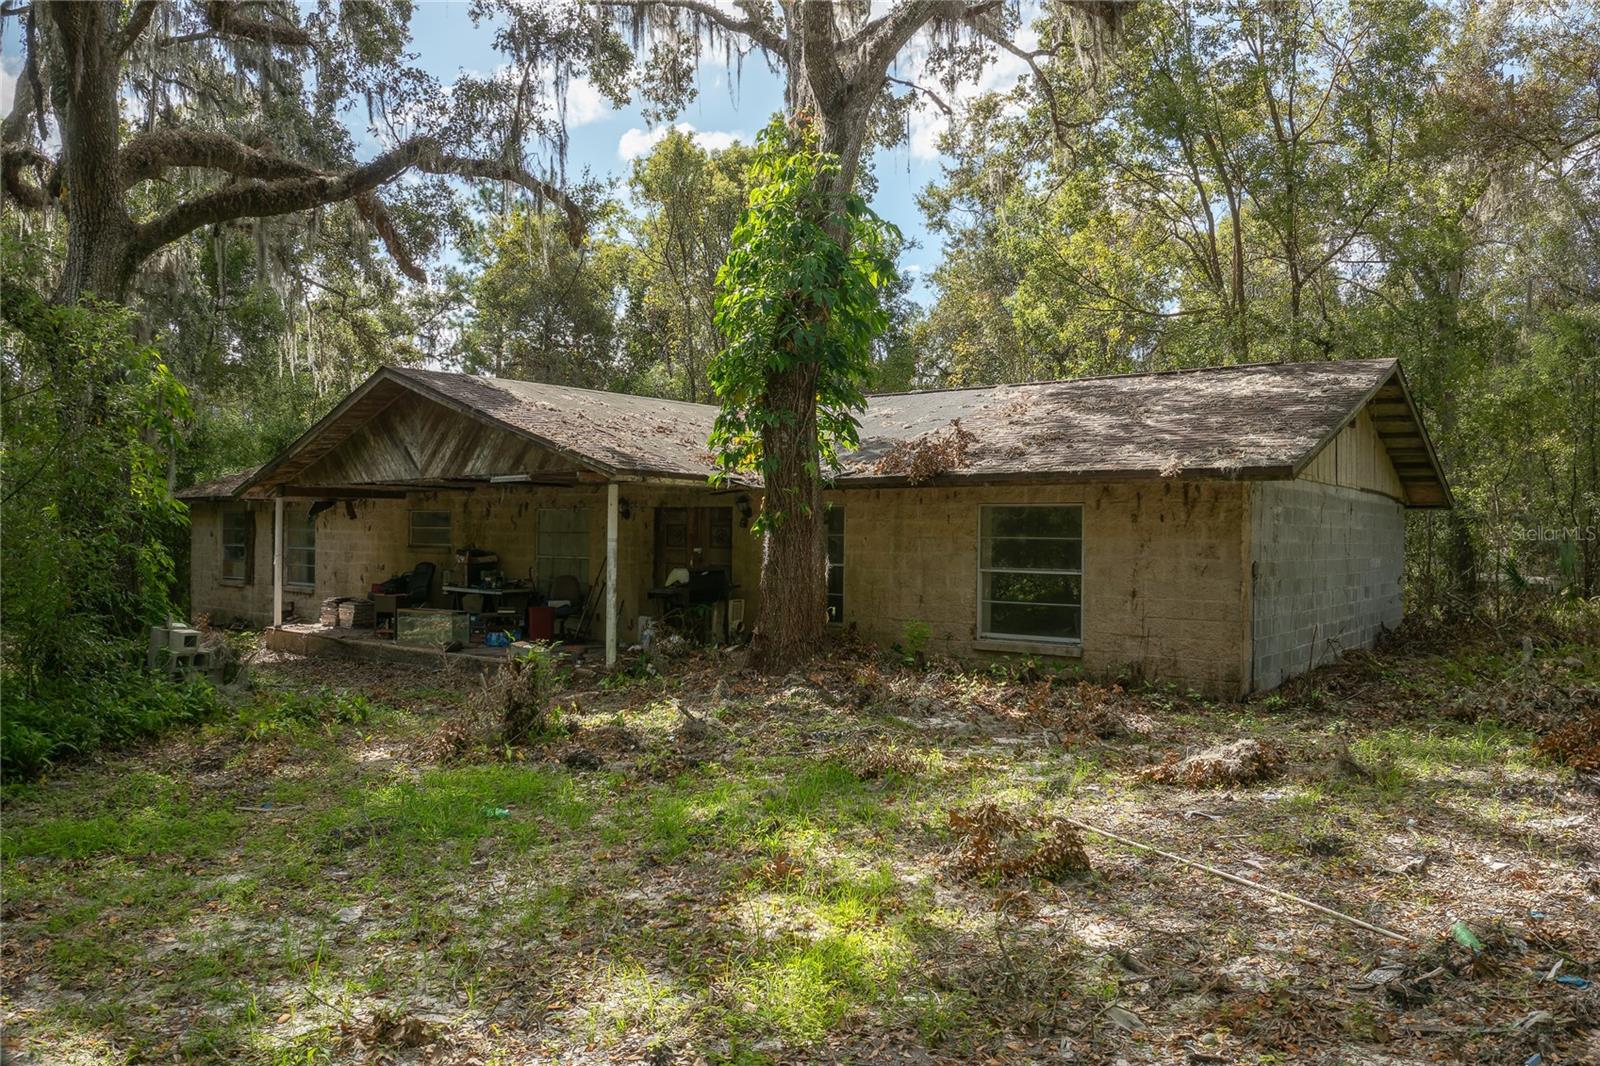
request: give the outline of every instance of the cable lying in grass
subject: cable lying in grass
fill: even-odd
[[[1060,821],[1136,849],[1148,852],[1211,874],[1247,888],[1272,895],[1301,905],[1321,913],[1400,942],[1414,945],[1415,938],[1387,928],[1375,925],[1294,894],[1235,875],[1214,867],[1109,831],[1093,824],[1069,817],[1060,817]]]

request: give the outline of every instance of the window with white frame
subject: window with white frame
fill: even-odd
[[[251,511],[242,509],[225,511],[222,516],[222,581],[244,585],[250,583],[253,576],[252,571],[255,517]]]
[[[845,546],[845,511],[840,505],[830,505],[826,511],[826,595],[827,621],[831,624],[843,623]]]
[[[536,569],[536,579],[541,590],[548,590],[554,578],[570,574],[582,585],[587,585],[589,577],[589,549],[588,510],[584,508],[541,508],[538,513],[538,551]]]
[[[979,563],[980,578],[979,635],[983,638],[1065,642],[1079,642],[1082,631],[1082,507],[1078,506],[1005,505],[981,507]]]
[[[285,584],[294,586],[314,587],[316,579],[316,521],[307,508],[287,508],[284,515],[284,542]]]
[[[452,545],[451,511],[446,510],[411,510],[409,514],[409,546],[448,550]]]

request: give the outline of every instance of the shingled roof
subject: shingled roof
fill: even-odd
[[[1414,506],[1448,506],[1448,488],[1395,360],[1250,365],[872,396],[862,417],[861,446],[846,456],[836,481],[841,487],[906,484],[905,454],[920,441],[936,442],[954,435],[956,422],[971,438],[958,463],[938,475],[936,483],[1095,480],[1159,477],[1187,479],[1294,477],[1361,411],[1369,408]],[[713,406],[538,383],[414,369],[385,368],[373,376],[291,447],[238,487],[253,496],[284,483],[337,445],[406,389],[533,442],[598,478],[703,481],[714,469],[706,443],[717,409]]]
[[[245,469],[179,490],[174,494],[177,498],[187,500],[220,500],[234,498],[260,467],[256,466]]]

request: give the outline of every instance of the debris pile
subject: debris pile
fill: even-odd
[[[1540,754],[1584,774],[1600,772],[1600,704],[1586,709],[1570,720],[1555,725],[1534,743],[1534,748]]]
[[[893,775],[914,776],[922,770],[925,764],[925,756],[915,751],[905,748],[886,740],[879,740],[860,745],[847,752],[844,761],[847,767],[861,780],[875,780]]]
[[[952,419],[946,431],[931,431],[915,438],[898,442],[874,464],[873,473],[879,475],[904,475],[911,486],[920,485],[968,464],[967,449],[978,440],[976,435],[962,428],[959,419]]]
[[[987,801],[971,807],[949,810],[949,827],[959,840],[946,865],[959,878],[981,878],[992,874],[1003,877],[1024,876],[1056,881],[1070,874],[1086,872],[1092,868],[1077,829],[1063,819],[1041,815],[1021,816]]]
[[[1271,779],[1281,772],[1285,763],[1284,753],[1273,743],[1246,738],[1231,743],[1207,749],[1180,759],[1175,756],[1142,772],[1144,778],[1161,783],[1200,789],[1245,785]]]

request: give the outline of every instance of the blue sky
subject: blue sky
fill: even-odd
[[[943,117],[930,108],[913,116],[908,139],[870,160],[879,184],[873,207],[919,246],[907,250],[900,265],[914,280],[913,296],[925,302],[933,298],[924,278],[941,259],[938,238],[928,233],[915,203],[916,192],[941,175],[937,143]],[[710,49],[699,71],[699,96],[672,123],[689,127],[706,147],[722,147],[736,139],[748,142],[782,104],[782,85],[758,56],[748,57],[736,79],[717,49]],[[664,134],[666,127],[646,124],[636,104],[616,111],[588,83],[579,81],[569,89],[567,117],[570,140],[567,169],[574,177],[587,168],[597,176],[621,180],[628,174],[630,163]],[[492,28],[472,25],[465,0],[434,0],[418,4],[412,23],[413,47],[419,63],[446,85],[461,71],[490,72],[503,62],[492,46]],[[0,113],[9,111],[12,88],[21,63],[16,18],[7,20],[0,48]],[[986,70],[979,82],[956,93],[959,98],[982,90],[1008,87],[1021,76],[1020,63],[1007,57]],[[365,109],[353,107],[347,118],[365,151],[376,151],[379,143],[364,130]],[[917,74],[914,43],[896,74],[910,81]]]

